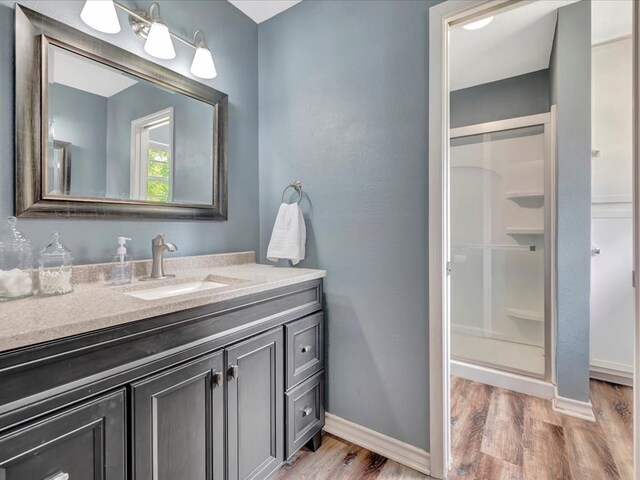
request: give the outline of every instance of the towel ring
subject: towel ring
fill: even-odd
[[[283,190],[282,195],[281,201],[284,203],[284,198],[286,191],[290,188],[294,188],[297,192],[299,194],[299,198],[297,202],[299,205],[301,201],[303,196],[302,191],[302,183],[299,181],[295,181],[290,184]]]

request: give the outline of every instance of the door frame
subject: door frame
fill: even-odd
[[[448,193],[449,177],[449,154],[448,150],[449,118],[448,88],[449,82],[449,56],[448,33],[449,26],[475,18],[490,16],[497,10],[516,7],[531,0],[449,0],[429,8],[429,117],[428,129],[429,149],[428,156],[429,194],[428,200],[429,308],[429,373],[430,455],[431,475],[437,478],[446,478],[451,461],[450,432],[450,381],[449,377],[450,345],[450,330],[448,320],[448,282],[447,259],[449,255]],[[640,272],[640,36],[640,6],[633,1],[633,64],[634,106],[633,111],[634,127],[633,154],[634,174],[634,272]],[[640,288],[635,289],[636,302],[634,386],[634,412],[640,412],[640,382],[638,376],[640,363]],[[640,468],[640,414],[634,416],[634,464],[636,473]]]
[[[640,291],[637,278],[640,271],[640,5],[633,1],[633,32],[632,36],[633,50],[633,130],[634,134],[633,141],[633,195],[634,253],[634,281],[636,305],[635,339],[634,348],[635,355],[633,386],[634,415],[633,419],[634,455],[634,470],[636,478],[640,472],[640,353]]]

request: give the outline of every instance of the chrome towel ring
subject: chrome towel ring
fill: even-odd
[[[297,192],[299,196],[299,198],[297,202],[299,205],[301,201],[303,196],[302,189],[302,184],[300,181],[296,180],[283,189],[281,201],[284,203],[284,198],[286,191],[290,188],[294,188]]]

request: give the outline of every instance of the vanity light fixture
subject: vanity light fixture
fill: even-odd
[[[132,10],[116,0],[86,0],[80,17],[88,26],[104,33],[117,33],[121,30],[115,8],[117,7],[129,14],[129,23],[133,31],[140,37],[145,40],[144,51],[157,58],[166,60],[175,58],[176,54],[171,37],[189,46],[195,50],[190,72],[195,76],[204,79],[211,79],[217,76],[216,70],[211,53],[205,42],[204,33],[197,29],[191,42],[170,31],[160,15],[160,5],[154,1],[147,12]]]
[[[478,30],[485,27],[490,24],[493,20],[494,16],[490,16],[468,24],[464,25],[463,24],[463,29],[472,31],[474,30]]]

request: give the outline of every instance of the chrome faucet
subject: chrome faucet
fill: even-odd
[[[165,251],[174,252],[178,250],[177,246],[174,244],[169,242],[165,242],[164,234],[158,234],[152,241],[152,257],[153,261],[152,266],[152,270],[149,279],[161,279],[176,276],[174,275],[167,275],[164,271],[164,263],[163,265]]]

